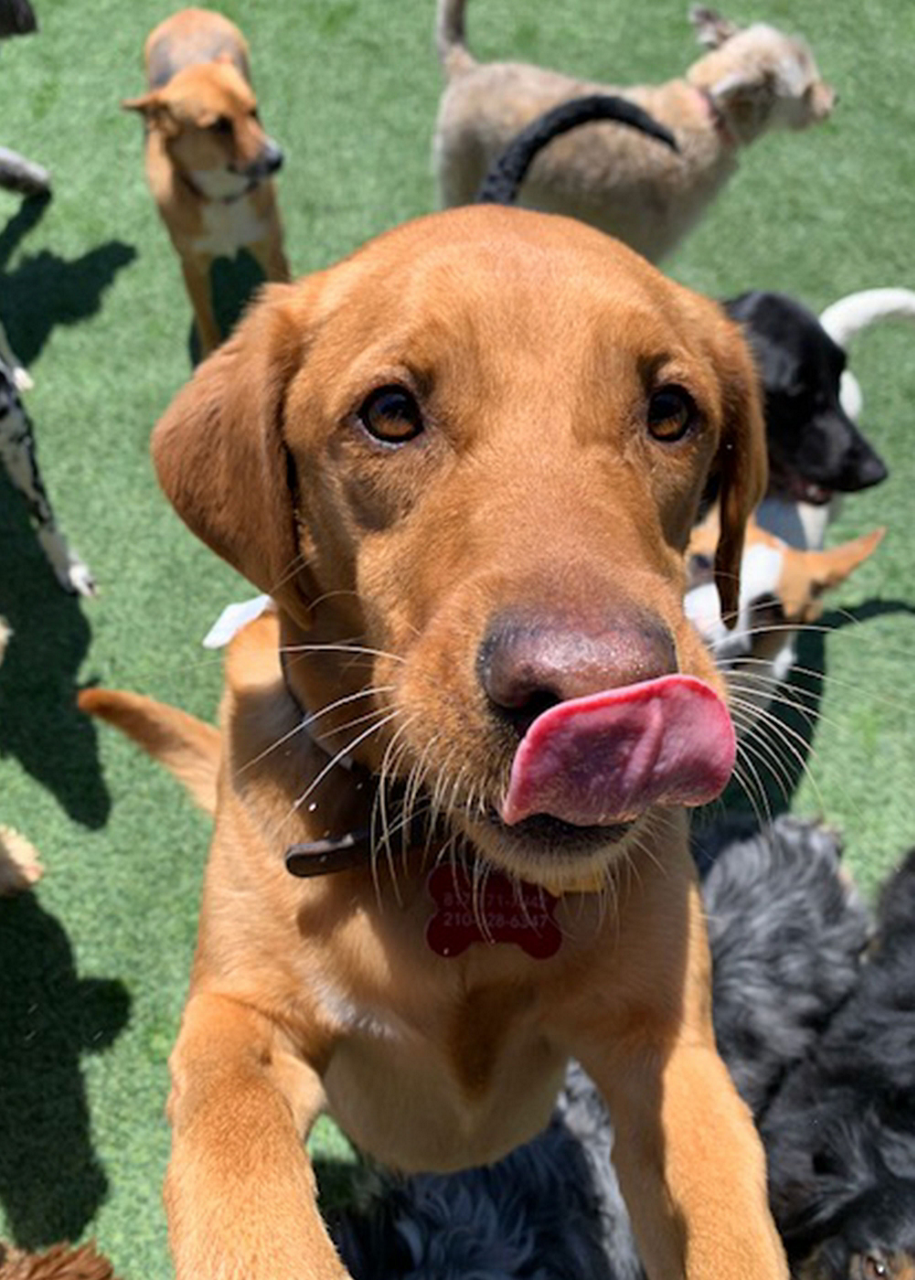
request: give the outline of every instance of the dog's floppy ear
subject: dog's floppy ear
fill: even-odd
[[[297,303],[302,301],[303,285],[268,285],[231,337],[202,364],[155,427],[151,450],[161,485],[182,519],[197,536],[263,591],[268,593],[303,626],[309,625],[308,569],[302,566],[296,532],[295,474],[283,434],[286,391],[303,358],[304,334]]]
[[[143,116],[145,123],[149,126],[154,126],[166,134],[174,135],[178,130],[177,124],[166,103],[157,91],[153,90],[136,98],[129,99],[122,101],[121,105],[123,109],[137,112]]]
[[[689,19],[694,28],[698,42],[705,48],[716,49],[737,34],[740,29],[737,24],[725,18],[714,9],[701,5],[694,5],[689,11]]]
[[[718,488],[720,532],[715,557],[715,579],[721,603],[722,620],[729,629],[734,626],[739,606],[740,572],[747,521],[765,494],[768,476],[766,434],[758,377],[748,346],[737,325],[728,321],[718,345],[716,361],[721,385],[723,417],[720,444],[714,467]]]

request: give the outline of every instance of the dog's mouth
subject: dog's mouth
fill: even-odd
[[[731,775],[736,751],[734,731],[726,706],[711,687],[695,677],[676,674],[560,702],[534,719],[518,746],[512,764],[509,784],[498,815],[508,829],[544,817],[577,829],[604,831],[604,835],[626,827],[655,805],[699,805],[718,797]]]
[[[521,850],[536,850],[538,857],[557,860],[590,859],[620,842],[633,829],[634,821],[584,826],[567,822],[550,814],[534,814],[509,825],[494,808],[486,815],[505,845]]]
[[[828,504],[833,498],[835,493],[834,489],[808,479],[796,472],[774,468],[770,463],[770,472],[769,495],[784,500],[806,503],[811,505],[820,506]]]

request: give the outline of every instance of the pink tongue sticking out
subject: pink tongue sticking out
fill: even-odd
[[[535,719],[517,749],[501,816],[508,825],[535,814],[547,814],[577,826],[611,825],[633,819],[655,803],[695,805],[712,800],[722,792],[732,771],[737,747],[728,710],[710,686],[692,676],[672,675],[559,703]]]

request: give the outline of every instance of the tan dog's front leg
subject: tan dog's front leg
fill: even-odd
[[[202,994],[190,999],[171,1061],[173,1084],[169,1107],[174,1142],[166,1180],[165,1199],[177,1280],[344,1280],[346,1275],[317,1210],[314,1176],[302,1140],[324,1104],[323,1091],[319,1075],[293,1052],[280,1028],[246,1005],[221,996]]]
[[[602,1073],[599,1064],[591,1064],[614,1121],[614,1161],[646,1270],[654,1280],[787,1280],[788,1266],[767,1205],[764,1153],[751,1119],[713,1045],[677,1043],[665,1057],[642,1052]]]
[[[200,359],[202,360],[219,346],[223,339],[213,310],[210,275],[210,263],[207,259],[201,264],[191,262],[182,256],[182,270],[187,290],[192,303],[195,324],[200,346]]]

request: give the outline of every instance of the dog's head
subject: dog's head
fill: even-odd
[[[195,64],[178,71],[166,84],[138,98],[125,101],[123,107],[142,113],[148,129],[159,132],[171,161],[194,188],[208,199],[227,200],[238,197],[281,168],[283,156],[278,144],[265,133],[258,118],[257,101],[251,87],[226,54],[213,61]]]
[[[835,91],[823,81],[807,43],[762,23],[742,29],[707,7],[696,7],[689,14],[700,41],[710,52],[693,65],[686,76],[693,85],[709,94],[730,135],[740,144],[749,143],[769,128],[803,128],[828,118],[835,101]]]
[[[855,1116],[830,1112],[828,1095],[822,1102],[818,1117],[822,1126],[805,1161],[809,1161],[809,1177],[785,1188],[792,1206],[780,1223],[797,1280],[915,1280],[915,1152],[911,1134],[891,1129],[877,1119],[870,1108]]]
[[[200,368],[155,430],[153,450],[161,482],[182,517],[206,543],[277,600],[290,633],[315,648],[287,665],[301,700],[313,710],[344,700],[321,718],[322,740],[398,777],[412,774],[449,823],[496,862],[531,879],[607,861],[624,825],[660,800],[685,800],[689,789],[653,772],[666,723],[676,769],[696,767],[700,792],[727,753],[717,697],[690,676],[721,689],[713,665],[683,612],[684,554],[704,489],[714,472],[721,494],[722,528],[715,564],[726,611],[735,608],[744,525],[765,484],[764,434],[752,361],[739,332],[713,303],[671,283],[626,247],[574,221],[510,209],[475,207],[427,217],[382,236],[336,267],[292,286],[271,286],[229,341]],[[602,762],[607,739],[644,740],[646,755],[613,765]]]
[[[788,296],[755,290],[726,302],[728,314],[744,326],[756,359],[763,385],[770,470],[770,492],[775,496],[817,504],[829,501],[835,491],[855,492],[883,481],[888,473],[883,462],[843,407],[840,398],[840,381],[846,362],[845,352],[832,340],[812,313]]]

